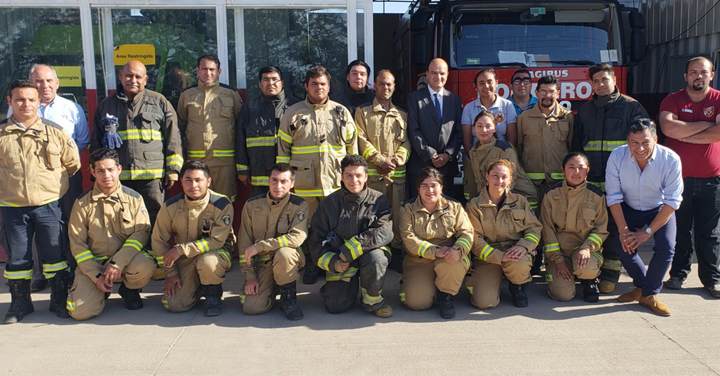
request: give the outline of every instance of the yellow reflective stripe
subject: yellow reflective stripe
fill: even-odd
[[[368,172],[368,176],[381,176],[377,169],[368,169],[367,172]]]
[[[234,157],[235,155],[235,151],[233,150],[213,150],[213,156],[216,157]]]
[[[203,253],[207,252],[210,250],[207,241],[203,238],[196,241],[197,245],[200,249],[200,252]]]
[[[584,152],[593,151],[602,151],[611,152],[617,148],[626,144],[625,140],[610,141],[606,140],[605,141],[601,140],[592,140],[583,146]]]
[[[330,267],[330,263],[335,255],[335,253],[331,252],[327,252],[320,256],[320,257],[317,264],[320,268],[327,271],[331,271]]]
[[[61,261],[61,262],[53,264],[44,264],[42,265],[44,273],[48,273],[60,271],[67,269],[68,269],[69,265],[68,265],[67,261]]]
[[[362,156],[367,160],[372,152],[376,152],[376,149],[371,145],[370,145],[363,151]]]
[[[204,158],[206,155],[206,151],[204,150],[187,150],[187,154],[189,158]]]
[[[533,210],[537,209],[538,205],[538,202],[536,201],[528,201],[530,208]]]
[[[544,251],[546,252],[550,252],[559,251],[560,249],[559,243],[549,243],[551,244],[546,244],[544,247]]]
[[[468,249],[472,248],[471,247],[470,241],[468,239],[462,238],[458,238],[455,244],[459,244],[464,246]]]
[[[551,274],[547,273],[546,275],[545,273],[545,281],[548,282],[553,282],[553,278]]]
[[[326,282],[340,281],[342,277],[342,275],[341,274],[328,271],[325,278]]]
[[[474,290],[473,286],[466,286],[467,289],[472,296],[473,294],[473,290]]]
[[[564,178],[564,174],[560,173],[554,173],[554,172],[550,174],[552,179],[557,180],[563,180]]]
[[[318,190],[301,190],[295,189],[295,194],[300,197],[320,197],[324,196],[324,192],[322,189]]]
[[[168,309],[168,303],[166,299],[161,299],[161,303],[162,303],[165,309]]]
[[[593,254],[595,257],[599,259],[601,264],[604,262],[604,257],[600,254],[602,253],[596,252],[592,252],[592,256]]]
[[[418,249],[418,255],[421,257],[425,257],[425,255],[427,251],[432,245],[432,244],[426,241],[422,241]]]
[[[321,153],[325,153],[333,151],[337,152],[341,152],[343,147],[338,145],[324,144],[317,146],[308,146],[298,147],[294,146],[290,149],[292,154],[306,154]]]
[[[163,177],[165,169],[154,169],[152,170],[123,170],[120,175],[120,180],[143,180],[158,179]]]
[[[401,302],[405,302],[406,300],[406,294],[403,292],[399,293]]]
[[[592,241],[594,243],[599,247],[603,246],[602,245],[602,240],[597,234],[593,233],[591,233],[588,237],[588,239]]]
[[[66,309],[69,311],[74,311],[76,306],[76,303],[68,300],[66,302]]]
[[[250,166],[241,164],[236,164],[236,169],[239,171],[248,171]]]
[[[406,156],[409,155],[409,150],[406,148],[402,146],[399,146],[397,150],[397,152],[402,153],[404,153]]]
[[[350,143],[352,142],[354,138],[356,133],[355,129],[351,129],[353,130],[350,132],[346,132],[346,137],[345,142]]]
[[[532,180],[544,180],[545,178],[545,174],[543,173],[538,173],[526,172],[526,175]]]
[[[156,256],[155,259],[158,266],[160,267],[164,266],[164,256]]]
[[[289,144],[293,144],[293,140],[292,136],[288,135],[288,134],[281,130],[279,130],[278,135],[279,138]]]
[[[61,198],[51,198],[53,199],[49,199],[42,202],[41,205],[45,205],[59,200]]]
[[[20,205],[14,204],[9,202],[3,201],[0,200],[0,207],[20,207]]]
[[[277,156],[276,159],[276,163],[289,163],[290,161],[290,157]]]
[[[528,234],[525,235],[524,238],[532,241],[536,244],[540,243],[539,242],[539,238],[533,234],[528,233]]]
[[[246,295],[242,294],[244,295],[239,295],[241,302],[241,304],[244,304],[245,303]]]
[[[283,235],[277,238],[280,247],[287,247],[288,245],[287,235]]]
[[[345,272],[342,273],[342,277],[345,278],[350,278],[356,275],[358,270],[358,268],[356,267],[348,267]]]
[[[91,251],[90,250],[86,250],[86,251],[80,253],[74,256],[75,259],[78,264],[85,261],[92,259],[93,259],[93,255]]]
[[[470,269],[471,266],[469,258],[466,256],[462,258],[463,261],[467,268]]]
[[[619,260],[615,260],[605,259],[603,264],[602,265],[602,269],[604,269],[620,271],[622,266],[621,262]]]
[[[221,248],[218,252],[228,263],[230,265],[232,264],[231,259],[231,258],[228,252],[222,249]]]
[[[265,137],[259,137],[247,138],[246,141],[247,148],[254,147],[275,146],[277,142],[276,141],[277,137],[275,136],[269,136]]]
[[[97,261],[103,261],[108,259],[110,257],[106,256],[96,256],[93,258]]]
[[[470,194],[468,193],[464,193],[464,197],[466,200],[470,200]]]
[[[142,249],[143,245],[139,241],[131,239],[127,239],[129,240],[126,240],[123,246],[124,247],[130,247],[135,248],[139,253]]]
[[[361,287],[363,299],[363,303],[367,305],[375,305],[381,303],[383,300],[382,294],[381,296],[382,291],[379,292],[381,293],[377,296],[373,296],[368,294],[366,289]]]
[[[9,280],[31,279],[32,275],[32,269],[28,270],[18,271],[9,271],[5,270],[4,273],[4,277]]]
[[[356,238],[357,237],[352,237],[352,238],[348,240],[344,243],[345,245],[350,251],[352,259],[354,260],[360,257],[363,253],[362,247],[360,243]]]
[[[122,140],[134,140],[132,139],[156,140],[163,141],[163,136],[161,132],[157,130],[149,129],[129,129],[127,130],[116,131]]]
[[[178,172],[182,167],[184,161],[181,155],[177,154],[173,154],[166,157],[166,167],[169,169],[173,169],[171,168],[175,167]]]
[[[251,179],[251,184],[257,186],[269,186],[269,176],[252,176]]]
[[[483,261],[487,261],[487,258],[494,249],[494,248],[486,244],[482,249],[480,253],[479,259]]]

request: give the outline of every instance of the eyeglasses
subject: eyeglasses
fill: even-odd
[[[516,78],[512,80],[512,83],[516,85],[525,84],[529,84],[531,83],[531,79],[530,77],[527,77],[523,78]]]

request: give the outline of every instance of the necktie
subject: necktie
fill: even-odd
[[[439,94],[434,94],[435,98],[434,103],[439,121],[442,122],[442,112],[439,99]]]

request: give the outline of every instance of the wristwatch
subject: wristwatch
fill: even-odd
[[[648,226],[645,231],[647,234],[652,235],[653,233],[652,229]]]

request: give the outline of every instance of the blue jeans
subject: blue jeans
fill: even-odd
[[[657,230],[653,235],[655,243],[653,250],[653,255],[647,269],[641,259],[636,252],[629,254],[624,251],[620,242],[619,235],[613,236],[613,245],[624,268],[633,280],[634,287],[642,288],[642,296],[656,295],[661,291],[663,279],[670,268],[674,253],[677,229],[676,225],[675,214],[673,213],[665,226]],[[659,212],[662,206],[646,211],[635,210],[624,203],[621,203],[623,214],[630,231],[636,231],[651,223]]]

